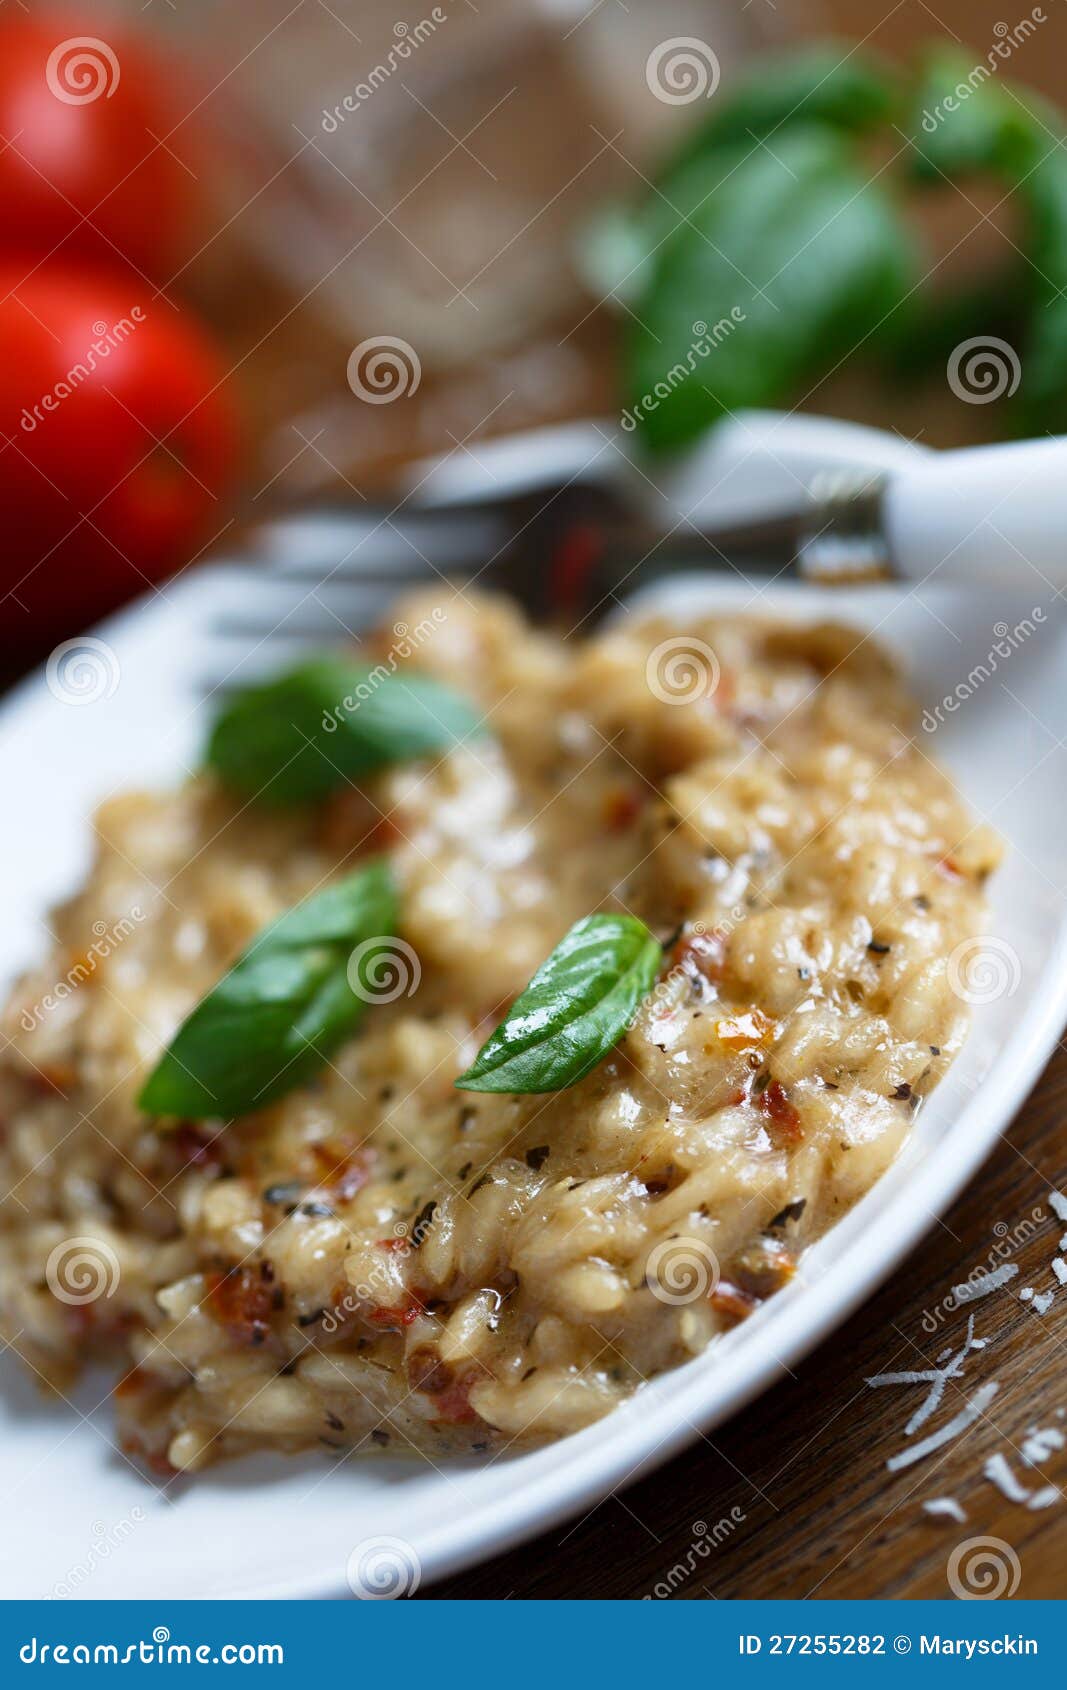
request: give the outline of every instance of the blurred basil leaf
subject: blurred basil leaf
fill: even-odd
[[[698,160],[688,168],[701,176],[702,198],[686,189],[679,219],[657,253],[644,291],[636,302],[624,360],[627,406],[651,446],[676,446],[691,440],[725,411],[780,402],[834,367],[838,360],[876,338],[885,321],[905,300],[917,269],[912,238],[891,197],[856,159],[846,141],[827,127],[806,125],[783,128],[770,148],[722,150],[714,155],[712,173]]]
[[[911,127],[913,173],[922,179],[933,180],[990,172],[1018,182],[1055,140],[1048,137],[1048,124],[1058,133],[1058,114],[1038,96],[1018,90],[982,66],[976,67],[972,57],[953,49],[938,49],[927,55],[922,66]]]
[[[732,90],[721,89],[710,103],[708,117],[688,137],[661,174],[666,175],[718,145],[763,137],[791,123],[815,122],[858,134],[884,124],[899,106],[898,75],[886,61],[848,42],[829,40],[787,51],[761,54],[754,69],[740,78]]]
[[[1067,431],[1067,155],[1062,148],[1063,119],[1053,106],[1031,91],[1014,87],[956,51],[936,51],[926,58],[911,125],[915,176],[932,184],[980,175],[990,176],[1013,193],[1021,217],[1020,256],[1010,273],[996,278],[997,301],[990,300],[987,319],[979,328],[971,318],[969,339],[996,334],[1016,350],[1022,375],[1010,412],[1015,430],[1027,434]],[[1014,315],[1014,328],[1002,319]]]
[[[656,252],[681,217],[689,216],[738,158],[737,147],[752,148],[791,124],[816,123],[844,132],[861,133],[883,124],[900,105],[896,75],[884,61],[850,43],[829,41],[784,52],[761,55],[755,69],[743,74],[731,90],[720,85],[704,120],[692,129],[655,175],[650,195],[638,206],[610,206],[593,219],[580,242],[580,263],[593,290],[631,303],[645,287]],[[726,153],[725,169],[719,155]]]

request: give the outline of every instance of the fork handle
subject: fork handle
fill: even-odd
[[[911,581],[956,580],[1051,589],[1067,588],[1067,437],[916,455],[886,473],[852,467],[816,473],[796,507],[724,526],[704,525],[699,533],[679,529],[666,545],[648,550],[663,568],[708,568],[711,554],[749,566],[751,556],[772,558],[777,571],[790,564],[804,577],[832,583],[893,578]],[[636,546],[649,545],[648,536],[631,534],[625,543],[631,570]],[[616,572],[627,563],[624,556],[615,557]]]
[[[882,522],[893,572],[907,579],[958,578],[1059,588],[1067,585],[1067,438],[1054,438],[921,455],[887,481],[882,500]]]

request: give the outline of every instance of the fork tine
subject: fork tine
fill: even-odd
[[[384,508],[377,512],[326,512],[278,519],[253,537],[271,573],[292,580],[316,579],[393,582],[416,581],[439,573],[446,576],[492,557],[506,544],[514,526],[502,513],[456,512],[393,514]]]

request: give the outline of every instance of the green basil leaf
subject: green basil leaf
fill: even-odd
[[[481,729],[481,716],[468,701],[431,677],[408,670],[402,673],[356,665],[340,658],[327,656],[309,660],[273,681],[241,693],[219,717],[209,741],[207,761],[234,791],[280,807],[318,800],[347,780],[355,780],[388,764],[443,752]]]
[[[1017,396],[1005,402],[1015,432],[1027,434],[1059,433],[1067,428],[1067,156],[1057,142],[1063,135],[1063,116],[1039,95],[1012,85],[961,53],[952,50],[933,53],[925,65],[912,124],[916,177],[935,184],[973,175],[990,175],[1015,192],[1022,223],[1020,242],[1024,254],[1011,275],[994,278],[998,298],[979,327],[975,324],[955,342],[998,336],[1017,352],[1021,374]],[[1002,355],[1006,389],[1014,371]],[[1004,41],[1002,57],[1010,57],[1011,44]]]
[[[721,154],[728,153],[735,162],[738,144],[751,151],[760,140],[796,123],[823,124],[841,132],[862,133],[887,120],[901,103],[895,73],[883,60],[848,43],[829,41],[780,53],[761,54],[755,72],[742,76],[732,90],[721,86],[709,104],[706,118],[688,131],[682,143],[655,174],[654,191],[638,207],[612,206],[594,216],[580,240],[579,260],[596,294],[634,303],[647,283],[655,255],[681,217],[691,215],[722,175]]]
[[[828,128],[802,124],[782,130],[772,148],[716,154],[717,181],[709,185],[703,165],[703,197],[660,248],[645,292],[636,304],[626,357],[627,409],[650,446],[672,446],[688,441],[727,411],[782,402],[876,336],[907,296],[916,267],[911,237],[889,196],[854,159],[848,145]]]
[[[1046,155],[1025,180],[1020,190],[1028,209],[1029,230],[1028,249],[1035,271],[1028,278],[1032,304],[1022,355],[1022,379],[1015,405],[1016,430],[1028,436],[1067,432],[1067,155],[1060,149]]]
[[[893,380],[903,385],[935,375],[943,384],[947,364],[957,348],[966,341],[988,336],[1009,337],[1016,331],[1020,298],[1020,267],[1014,260],[970,281],[957,281],[951,288],[931,289],[913,298],[913,308],[900,314],[899,332],[893,335],[892,366],[887,372]]]
[[[952,48],[933,51],[924,62],[910,131],[914,149],[912,168],[919,179],[934,180],[991,172],[1017,182],[1026,174],[1050,147],[1049,130],[1058,135],[1061,122],[1051,106],[1032,93],[1019,90],[991,73],[979,77],[973,58]]]
[[[373,995],[374,963],[386,951],[397,924],[397,896],[387,860],[379,859],[317,893],[266,928],[184,1022],[139,1095],[139,1107],[148,1113],[196,1119],[237,1115],[262,1107],[304,1083],[351,1031]]]
[[[603,914],[587,917],[572,927],[541,966],[464,1075],[454,1083],[461,1089],[486,1092],[537,1093],[562,1090],[578,1082],[611,1050],[629,1024],[638,1005],[649,992],[662,962],[662,949],[642,922],[628,915]]]
[[[760,54],[755,71],[741,78],[732,91],[718,90],[704,122],[691,132],[660,174],[660,180],[718,145],[767,136],[793,123],[822,123],[844,132],[865,132],[887,121],[899,103],[897,76],[888,62],[847,42],[830,40],[781,52]]]

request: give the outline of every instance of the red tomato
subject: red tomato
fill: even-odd
[[[191,217],[197,184],[189,172],[187,128],[172,134],[186,114],[172,96],[174,70],[157,62],[145,46],[107,27],[105,40],[89,19],[62,14],[39,19],[6,14],[0,26],[0,242],[43,257],[57,249],[65,260],[76,252],[89,252],[97,261],[123,259],[165,282],[191,250]]]
[[[0,558],[0,627],[8,644],[63,626],[68,632],[103,613],[182,563],[226,520],[219,500],[231,480],[235,437],[224,363],[188,308],[180,312],[131,274],[109,274],[49,263],[28,274],[9,260],[0,266],[0,504],[5,540]]]

